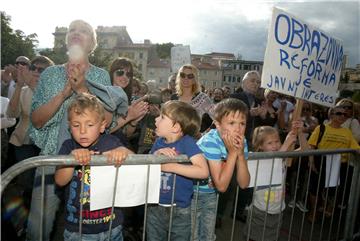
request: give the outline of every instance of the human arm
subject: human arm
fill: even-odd
[[[226,191],[231,181],[236,164],[237,159],[238,155],[237,151],[232,139],[231,133],[224,132],[221,134],[221,138],[227,151],[226,161],[224,162],[221,161],[221,150],[219,147],[220,143],[215,142],[211,141],[211,138],[207,138],[207,136],[198,144],[203,151],[205,156],[208,160],[209,167],[212,180],[214,184],[218,191],[222,192]]]
[[[352,133],[353,136],[358,143],[360,142],[360,125],[358,120],[353,118],[354,119],[351,119],[350,125],[350,129]]]
[[[192,165],[189,165],[177,163],[170,163],[162,164],[161,167],[161,171],[165,172],[169,172],[173,173],[190,178],[197,179],[203,179],[208,178],[209,174],[208,166],[204,157],[203,154],[200,153],[195,155],[190,158]]]
[[[238,155],[237,164],[237,176],[236,174],[238,184],[242,189],[247,188],[250,182],[250,174],[248,168],[247,162],[245,158],[244,154],[242,155]]]
[[[148,103],[139,99],[140,100],[135,101],[129,106],[127,115],[124,117],[122,116],[117,119],[117,125],[113,128],[112,128],[110,132],[112,133],[116,131],[127,124],[128,123],[130,123],[130,128],[132,132],[135,130],[136,126],[138,123],[145,115],[148,111],[149,107],[148,108]]]
[[[25,78],[31,78],[32,76],[30,75],[28,67],[20,65],[18,68],[17,73],[18,78],[17,79],[17,84],[16,82],[14,93],[11,98],[9,104],[7,111],[7,115],[10,117],[15,117],[15,118],[20,116],[20,95],[21,97],[22,88],[25,84]]]
[[[72,179],[75,168],[76,167],[70,166],[66,166],[62,167],[59,167],[55,172],[55,183],[60,186],[64,186],[68,184],[71,180]],[[77,162],[81,165],[86,165],[90,162],[91,158],[91,155],[95,154],[95,152],[84,148],[79,148],[71,151],[71,153],[74,157]],[[62,153],[62,150],[60,150],[60,153]]]
[[[43,104],[34,110],[31,114],[31,120],[33,124],[36,128],[42,128],[57,112],[60,108],[64,101],[71,95],[72,91],[71,86],[68,81],[63,90],[58,93],[54,96],[47,102]]]

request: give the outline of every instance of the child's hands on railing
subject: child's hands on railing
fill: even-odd
[[[90,150],[82,148],[78,149],[76,149],[71,152],[72,156],[73,154],[75,159],[80,165],[88,165],[91,159],[91,155],[97,154],[99,153],[91,150]]]
[[[117,167],[121,166],[129,154],[130,154],[134,153],[128,149],[124,147],[119,147],[115,149],[109,151],[103,152],[103,155],[107,156],[107,159],[108,163],[113,164]]]

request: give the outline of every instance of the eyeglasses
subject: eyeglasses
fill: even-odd
[[[38,71],[36,72],[41,73],[46,69],[42,67],[38,67],[34,65],[31,65],[29,68],[29,70],[34,71]]]
[[[310,109],[308,108],[304,108],[301,110],[306,111],[310,111]]]
[[[119,69],[114,72],[118,78],[119,77],[126,75],[126,77],[131,78],[131,73],[123,69]]]
[[[340,116],[344,116],[347,114],[343,112],[335,112],[334,115]]]
[[[193,73],[187,74],[186,74],[182,72],[180,72],[180,77],[184,79],[185,78],[190,79],[194,79],[195,75]]]
[[[17,64],[16,65],[28,66],[28,63],[19,61],[15,63]]]

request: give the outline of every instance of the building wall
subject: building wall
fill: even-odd
[[[159,88],[167,88],[167,84],[168,78],[171,74],[170,69],[169,67],[152,67],[150,66],[149,65],[147,74],[148,73],[146,81],[147,80],[155,80]]]

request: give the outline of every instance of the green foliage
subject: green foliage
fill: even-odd
[[[67,59],[66,50],[67,52],[66,47],[64,47],[60,49],[49,49],[51,48],[45,49],[39,52],[40,54],[48,57],[52,60],[53,60],[55,64],[62,64],[66,62],[68,58]]]
[[[359,102],[360,104],[360,91],[358,90],[356,90],[354,94],[352,96],[352,100],[355,102]]]
[[[10,26],[11,17],[5,14],[5,12],[1,12],[1,68],[9,64],[14,64],[16,57],[23,55],[31,59],[36,55],[34,50],[37,44],[38,44],[37,35],[34,33],[27,36],[20,30],[13,30]]]
[[[156,51],[158,55],[159,58],[162,59],[166,59],[171,57],[171,48],[174,47],[174,44],[170,42],[168,43],[160,44],[156,44]]]
[[[89,59],[90,63],[91,63],[96,66],[101,68],[108,69],[109,65],[110,65],[113,58],[112,53],[107,53],[103,51],[98,47],[95,50],[91,55]]]

